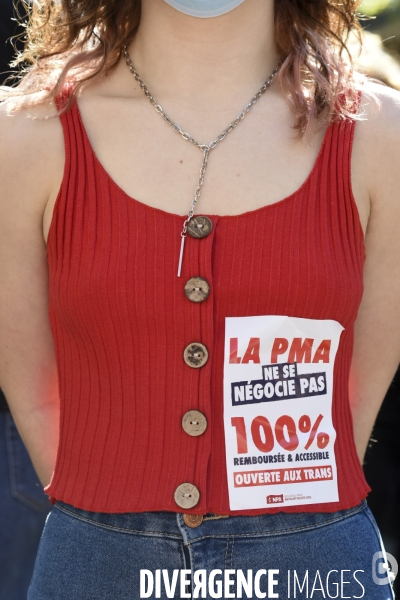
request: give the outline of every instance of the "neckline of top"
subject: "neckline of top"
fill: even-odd
[[[245,212],[233,215],[222,215],[200,212],[194,216],[204,216],[220,220],[223,219],[235,219],[242,218],[260,213],[268,209],[272,209],[292,200],[302,193],[309,184],[317,171],[331,131],[334,125],[334,120],[328,126],[326,130],[316,158],[312,167],[306,178],[299,188],[292,193],[280,200]],[[95,163],[104,175],[112,187],[121,195],[133,203],[151,211],[155,211],[169,217],[182,220],[186,218],[187,214],[181,215],[150,205],[137,199],[125,192],[111,176],[105,168],[97,156],[90,140],[85,126],[83,122],[82,115],[76,98],[72,106],[72,110],[76,110],[85,143],[89,149]]]

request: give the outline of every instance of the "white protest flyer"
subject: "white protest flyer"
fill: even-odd
[[[332,420],[333,370],[340,337],[343,327],[337,321],[275,316],[226,317],[225,323],[224,394],[224,424],[230,510],[245,510],[276,506],[282,507],[339,501],[334,446],[336,435]]]

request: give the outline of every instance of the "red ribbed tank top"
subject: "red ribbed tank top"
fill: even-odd
[[[53,505],[57,499],[86,510],[108,512],[162,511],[251,515],[280,511],[336,511],[357,505],[369,492],[354,444],[348,389],[354,324],[363,291],[364,240],[357,208],[352,194],[350,169],[354,121],[330,124],[313,169],[301,187],[283,200],[236,216],[208,215],[213,225],[211,233],[201,240],[187,237],[181,278],[176,273],[184,215],[176,215],[147,205],[127,195],[106,172],[93,152],[76,103],[61,117],[66,153],[64,176],[54,208],[47,244],[49,276],[49,314],[57,358],[60,404],[60,434],[55,470],[46,491]],[[225,317],[280,315],[318,320],[336,320],[343,329],[334,365],[332,420],[337,435],[335,443],[339,500],[334,502],[231,511],[228,496],[223,414],[223,388]],[[210,296],[201,303],[190,302],[183,291],[187,279],[199,275],[209,282]],[[189,435],[182,429],[182,416],[189,410],[200,410],[207,418],[207,430],[200,436]],[[175,489],[185,481],[194,484],[201,494],[197,505],[185,511],[174,500]],[[201,368],[190,368],[183,359],[183,350],[192,342],[201,342],[209,350],[208,362]]]

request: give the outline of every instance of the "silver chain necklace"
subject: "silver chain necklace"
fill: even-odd
[[[178,125],[171,120],[156,100],[151,94],[135,69],[128,52],[127,46],[125,44],[123,51],[126,63],[145,95],[154,106],[156,111],[161,114],[163,118],[177,133],[181,134],[182,138],[196,146],[203,152],[203,161],[200,171],[200,175],[188,215],[183,224],[183,228],[181,234],[181,244],[177,276],[180,277],[182,264],[184,245],[187,234],[188,225],[194,214],[195,209],[198,203],[204,181],[204,177],[206,170],[210,151],[214,149],[244,118],[254,105],[267,90],[278,72],[279,68],[276,68],[257,93],[238,115],[220,135],[208,144],[201,144],[188,133],[183,131]]]

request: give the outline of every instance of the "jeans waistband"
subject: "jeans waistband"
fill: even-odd
[[[121,533],[132,534],[141,534],[151,536],[163,536],[182,539],[187,543],[203,537],[218,537],[222,538],[239,536],[244,537],[285,535],[326,526],[350,517],[368,509],[365,499],[359,505],[345,510],[334,512],[310,512],[288,513],[282,512],[252,516],[224,516],[207,513],[198,527],[192,528],[185,524],[182,513],[177,513],[166,511],[153,512],[111,513],[94,512],[81,509],[60,501],[56,501],[55,508],[70,516],[91,524]]]

